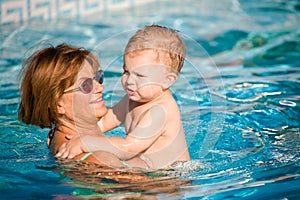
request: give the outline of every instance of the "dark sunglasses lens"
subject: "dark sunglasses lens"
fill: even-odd
[[[101,84],[103,83],[104,79],[104,71],[103,70],[99,70],[96,74],[96,75],[95,79]]]
[[[91,92],[93,88],[93,79],[89,78],[87,79],[82,83],[80,87],[82,89],[82,93],[83,92],[86,94]]]

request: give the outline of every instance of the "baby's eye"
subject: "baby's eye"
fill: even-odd
[[[123,74],[129,74],[129,73],[126,69],[125,71],[124,69]]]
[[[137,77],[147,77],[145,75],[141,74],[136,74]]]

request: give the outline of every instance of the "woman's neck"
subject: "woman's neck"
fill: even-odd
[[[58,125],[57,126],[57,130],[66,135],[96,135],[103,134],[100,129],[97,123],[93,124],[89,124],[85,125],[74,122],[70,122],[62,120],[62,123]]]
[[[55,154],[57,153],[60,146],[74,136],[95,135],[99,135],[103,134],[97,124],[97,123],[92,124],[88,124],[84,126],[81,124],[77,124],[68,120],[62,119],[59,121],[62,123],[57,123],[55,128],[53,134],[49,135],[48,142],[49,147],[52,153]]]

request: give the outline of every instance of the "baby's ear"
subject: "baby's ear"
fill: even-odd
[[[166,76],[163,86],[164,89],[168,89],[177,79],[177,74],[173,72],[168,72],[168,74]]]

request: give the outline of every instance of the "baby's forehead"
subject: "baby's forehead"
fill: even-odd
[[[141,49],[136,49],[133,51],[125,52],[125,56],[133,57],[142,55],[147,54],[154,54],[152,55],[164,54],[166,55],[170,53],[165,50],[158,48],[143,48]]]
[[[137,63],[135,59],[142,60],[143,62],[140,62],[139,62],[138,66],[141,67],[143,66],[147,68],[148,67],[152,68],[154,67],[162,69],[169,71],[172,70],[171,64],[172,62],[171,56],[166,51],[158,49],[140,49],[142,50],[137,50],[124,54],[124,67],[129,67],[134,66],[132,67],[137,67]],[[130,65],[133,61],[134,65]],[[147,61],[148,62],[145,62],[143,61]],[[126,65],[130,64],[129,65],[129,66]]]
[[[139,57],[146,57],[150,60],[156,63],[165,64],[165,65],[169,65],[170,61],[172,60],[170,54],[167,52],[163,50],[159,49],[139,49],[141,50],[136,50],[131,52],[125,53],[124,56],[125,60],[127,58],[133,59]]]

